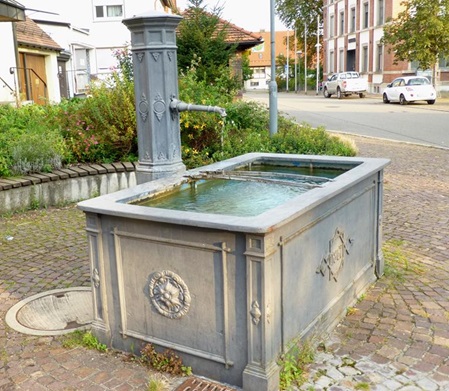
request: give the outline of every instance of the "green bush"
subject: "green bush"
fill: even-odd
[[[53,169],[60,168],[68,153],[67,149],[62,136],[59,131],[48,127],[45,118],[45,108],[37,105],[29,105],[18,109],[8,106],[0,106],[0,176],[23,175],[31,172],[48,171]]]
[[[71,152],[70,162],[109,162],[132,159],[137,153],[136,121],[133,83],[115,72],[107,81],[91,86],[89,97],[85,99],[76,99],[63,102],[54,109],[50,120],[53,127],[59,128]]]

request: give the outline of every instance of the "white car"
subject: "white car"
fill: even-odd
[[[429,79],[423,76],[405,76],[394,79],[392,83],[388,84],[383,93],[383,103],[398,102],[403,106],[409,102],[420,101],[427,101],[428,104],[434,104],[436,100],[436,91],[430,82]]]

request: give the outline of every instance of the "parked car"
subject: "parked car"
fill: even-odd
[[[383,103],[398,102],[403,106],[409,102],[420,101],[427,101],[428,104],[434,104],[436,100],[436,91],[430,82],[429,79],[423,76],[405,76],[394,79],[392,83],[388,84],[383,93]]]
[[[360,76],[359,72],[341,72],[333,75],[324,83],[323,90],[323,94],[325,98],[329,98],[336,93],[337,98],[340,99],[344,96],[347,96],[353,94],[357,94],[360,98],[364,98],[367,88],[367,80]]]

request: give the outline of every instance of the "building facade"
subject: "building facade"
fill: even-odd
[[[404,62],[394,63],[394,52],[389,53],[387,47],[381,43],[384,25],[389,18],[395,18],[401,10],[401,0],[324,0],[323,17],[324,21],[323,42],[324,58],[323,63],[324,79],[334,73],[344,71],[357,71],[368,80],[369,91],[373,93],[381,93],[387,84],[397,77],[405,75],[412,75],[421,74],[432,77],[432,70],[425,71],[419,70],[416,63]],[[441,59],[436,80],[439,81],[438,89],[442,90],[449,89],[449,61]]]
[[[245,90],[249,91],[254,90],[268,90],[271,77],[271,35],[269,31],[261,31],[256,35],[260,35],[262,42],[256,46],[252,48],[249,57],[249,65],[253,72],[252,79],[245,81]],[[277,31],[275,35],[275,57],[282,55],[289,59],[289,66],[291,69],[289,73],[293,70],[295,59],[295,53],[293,48],[294,36],[294,31]],[[287,35],[289,38],[289,46],[287,46]]]

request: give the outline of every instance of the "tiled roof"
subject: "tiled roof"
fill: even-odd
[[[246,50],[258,45],[263,42],[262,36],[258,35],[239,27],[232,23],[219,17],[218,30],[224,29],[227,35],[226,42],[233,44],[237,44],[237,50]],[[188,9],[181,14],[188,19],[189,15]]]
[[[219,23],[219,27],[226,30],[227,37],[226,41],[230,43],[247,46],[248,49],[259,44],[263,42],[262,36],[255,34],[237,26],[234,24],[222,19],[220,19]]]
[[[34,21],[27,17],[25,22],[20,22],[16,24],[17,40],[19,46],[25,46],[54,51],[59,51],[63,50],[52,38],[37,25]]]

